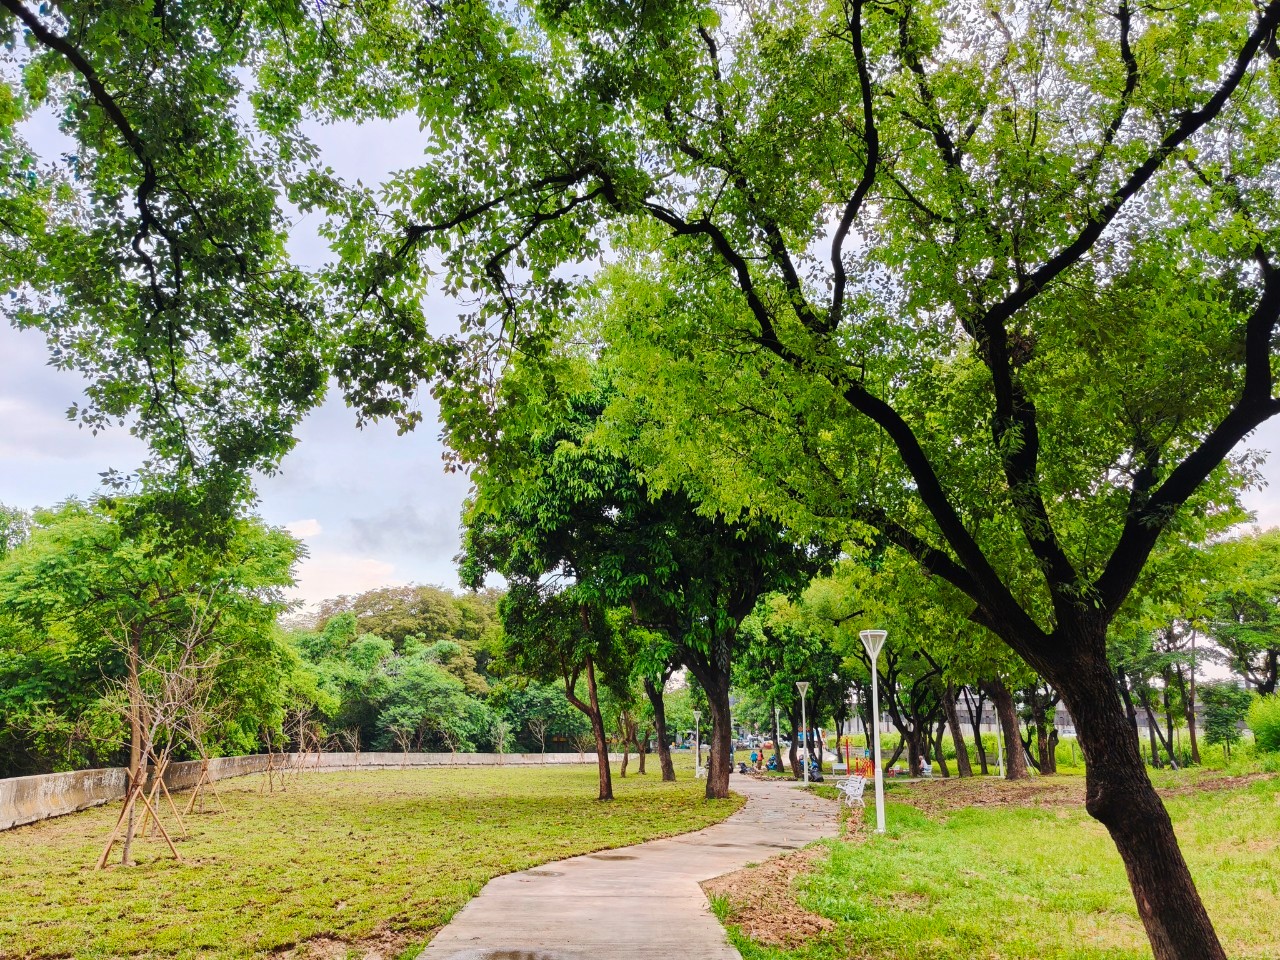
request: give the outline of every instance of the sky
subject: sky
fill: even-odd
[[[393,424],[383,423],[356,429],[354,415],[332,389],[328,400],[300,427],[300,441],[276,475],[260,479],[258,512],[268,523],[286,527],[305,542],[309,555],[300,565],[293,599],[307,605],[385,585],[420,583],[459,589],[454,559],[460,548],[460,511],[469,486],[465,475],[444,471],[436,408],[428,395],[422,398],[423,423],[412,433],[399,437]],[[121,427],[95,435],[66,419],[65,410],[82,399],[83,382],[77,374],[52,369],[42,335],[0,325],[0,503],[13,507],[51,506],[69,497],[87,498],[99,490],[99,474],[110,469],[131,471],[145,458],[144,446]],[[374,183],[392,171],[412,164],[420,154],[422,140],[413,120],[353,127],[337,125],[312,130],[328,163],[342,176]],[[1262,527],[1280,525],[1280,458],[1268,456],[1263,472],[1269,484],[1244,496]],[[300,263],[318,266],[327,256],[310,223],[297,222],[291,251]],[[49,117],[33,120],[27,131],[34,144],[54,150],[65,144]],[[1269,453],[1280,447],[1280,421],[1277,417],[1245,441],[1244,447]],[[435,329],[455,328],[454,312],[447,302],[428,302],[428,319]]]

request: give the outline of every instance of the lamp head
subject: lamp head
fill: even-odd
[[[884,630],[862,630],[859,635],[869,655],[873,658],[877,657],[884,644],[888,632]]]
[[[807,681],[797,681],[796,686],[803,696],[806,694],[811,684]]]

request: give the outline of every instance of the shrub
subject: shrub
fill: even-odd
[[[1253,732],[1258,749],[1267,752],[1280,752],[1280,696],[1271,695],[1259,697],[1249,707],[1246,723]]]
[[[1233,682],[1221,681],[1204,684],[1200,689],[1200,698],[1205,707],[1204,720],[1205,740],[1210,745],[1222,743],[1225,757],[1230,757],[1230,747],[1240,739],[1238,725],[1245,717],[1252,699],[1252,694],[1236,686]]]

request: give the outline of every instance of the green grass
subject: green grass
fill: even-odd
[[[846,843],[828,842],[829,859],[796,886],[799,905],[837,921],[836,931],[795,951],[763,948],[731,928],[731,938],[747,960],[836,960],[840,958],[1054,960],[1126,960],[1151,957],[1119,856],[1104,829],[1076,805],[967,807],[931,817],[904,803],[891,802],[887,808],[888,834]],[[1183,850],[1229,956],[1276,958],[1280,903],[1280,779],[1271,778],[1227,790],[1187,792],[1166,798]],[[910,787],[895,786],[890,794],[901,798]],[[868,803],[867,822],[874,823],[873,806]]]
[[[556,859],[695,829],[723,819],[741,804],[740,798],[708,803],[687,773],[674,785],[660,782],[655,765],[646,777],[614,778],[615,802],[597,802],[595,767],[441,769],[304,775],[290,780],[287,792],[261,796],[256,775],[219,784],[230,812],[190,817],[191,838],[177,844],[186,863],[173,862],[161,840],[134,844],[138,867],[92,870],[118,812],[117,804],[0,834],[0,957],[242,957],[270,955],[326,936],[352,944],[376,938],[394,954],[410,955],[491,877]]]

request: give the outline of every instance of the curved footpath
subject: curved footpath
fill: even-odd
[[[749,799],[742,809],[721,823],[693,833],[569,859],[495,878],[438,933],[418,960],[620,960],[739,960],[699,886],[700,882],[838,833],[838,804],[799,791],[793,781],[763,781],[734,774],[730,787]]]

